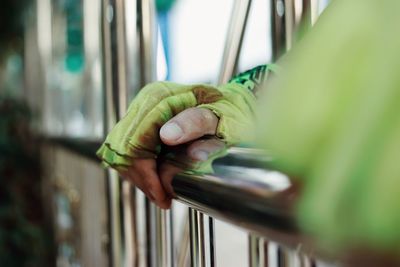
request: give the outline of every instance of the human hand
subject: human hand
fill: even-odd
[[[189,161],[206,161],[210,155],[224,148],[225,146],[224,142],[216,138],[202,139],[202,137],[215,135],[218,124],[218,117],[211,111],[204,108],[190,108],[183,111],[171,119],[160,128],[160,137],[163,143],[171,147],[171,151],[176,152],[176,158]],[[165,209],[169,208],[171,204],[171,199],[175,196],[171,183],[174,176],[178,173],[182,171],[182,169],[169,161],[150,159],[135,159],[127,169],[120,172],[121,176],[132,182],[141,190],[158,206]]]
[[[162,208],[169,208],[173,194],[170,184],[173,174],[179,171],[177,167],[172,167],[170,163],[181,163],[190,170],[203,171],[210,171],[210,162],[221,153],[212,153],[222,147],[236,144],[243,139],[243,134],[248,134],[252,120],[255,98],[251,91],[239,83],[230,83],[217,87],[202,84],[192,85],[184,85],[168,82],[157,82],[148,85],[142,89],[130,105],[126,114],[114,127],[96,154],[103,160],[103,165],[115,168],[124,177],[135,184],[151,199]],[[204,136],[208,137],[207,140],[198,140]],[[210,135],[218,139],[209,139]],[[183,159],[191,164],[184,164]],[[208,158],[211,160],[200,163]]]

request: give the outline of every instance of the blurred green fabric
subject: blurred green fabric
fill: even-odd
[[[323,244],[332,248],[341,249],[357,246],[394,250],[400,250],[400,42],[400,1],[384,0],[334,0],[310,32],[281,60],[282,70],[278,78],[269,83],[261,100],[258,139],[260,144],[274,156],[273,164],[276,168],[300,178],[304,183],[303,194],[297,210],[301,226]]]

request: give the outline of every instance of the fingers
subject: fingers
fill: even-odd
[[[219,151],[225,147],[225,143],[220,140],[216,138],[214,138],[210,139],[198,140],[189,145],[187,149],[187,153],[191,159],[198,161],[206,161],[209,157],[211,155],[218,151]]]
[[[167,193],[170,197],[176,197],[176,195],[174,192],[172,185],[172,180],[175,175],[182,171],[182,169],[167,162],[163,163],[162,163],[160,168],[159,169],[159,174],[163,187],[166,191]]]
[[[127,179],[144,192],[147,197],[152,200],[155,204],[161,208],[166,209],[170,208],[171,204],[171,198],[166,192],[161,184],[157,171],[156,164],[155,160],[151,159],[135,159],[132,165],[124,172],[120,174]]]
[[[207,109],[203,108],[190,108],[181,112],[170,120],[160,128],[160,137],[163,142],[168,145],[176,145],[185,143],[199,138],[205,135],[215,135],[218,124],[218,117],[211,111]]]

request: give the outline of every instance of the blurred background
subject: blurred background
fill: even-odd
[[[144,83],[154,80],[169,80],[181,83],[218,83],[235,0],[169,0],[159,1],[45,0],[3,0],[0,10],[0,246],[0,266],[111,266],[118,254],[111,243],[112,222],[117,219],[112,211],[112,195],[109,177],[92,153],[104,137],[104,132],[117,117],[110,119],[107,114],[118,111],[109,111],[109,101],[129,102]],[[271,0],[253,0],[251,6],[235,73],[272,61],[271,20]],[[245,266],[248,261],[247,233],[239,228],[216,221],[217,266]],[[144,26],[139,24],[140,19],[138,9],[142,8],[142,17],[146,15],[145,5],[153,8],[155,13],[149,20],[154,23],[156,39],[151,66],[153,73],[151,79],[145,77],[143,64],[139,63],[146,52]],[[174,242],[178,242],[185,227],[183,220],[187,208],[175,202]],[[106,90],[110,87],[124,88],[126,97],[122,100]],[[319,1],[318,12],[322,11],[329,1]]]

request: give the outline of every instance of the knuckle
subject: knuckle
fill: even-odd
[[[192,111],[195,113],[194,120],[194,124],[195,122],[197,126],[201,127],[208,126],[212,120],[212,114],[210,110],[206,109],[199,108]]]

